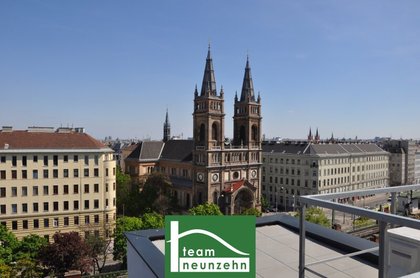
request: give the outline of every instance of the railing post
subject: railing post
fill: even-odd
[[[379,278],[383,278],[387,277],[386,274],[386,269],[385,250],[385,245],[387,234],[387,223],[383,221],[379,221],[379,258],[378,276]]]
[[[304,278],[305,274],[305,232],[306,234],[305,227],[305,210],[306,204],[305,204],[301,202],[300,211],[300,215],[299,224],[300,222],[299,229],[299,278]]]

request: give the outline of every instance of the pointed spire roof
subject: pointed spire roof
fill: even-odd
[[[201,90],[201,96],[215,96],[217,95],[216,88],[216,84],[213,66],[211,55],[210,47],[209,43],[208,51],[204,73],[202,85]]]
[[[246,64],[244,77],[243,81],[242,90],[241,94],[240,101],[255,101],[254,90],[253,83],[251,75],[251,69],[249,63],[249,58],[247,55],[247,59]]]
[[[169,121],[168,110],[167,108],[166,110],[165,125],[170,125]]]

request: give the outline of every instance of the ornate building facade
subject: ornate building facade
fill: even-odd
[[[195,89],[194,96],[193,125],[193,140],[170,140],[168,113],[164,125],[164,138],[161,149],[154,150],[155,164],[154,169],[163,172],[169,176],[174,187],[174,193],[177,197],[180,205],[187,207],[207,202],[218,204],[225,214],[241,213],[243,210],[254,207],[259,208],[261,196],[261,170],[262,160],[261,137],[261,96],[255,96],[249,59],[247,59],[240,98],[236,95],[234,99],[234,113],[233,118],[234,124],[233,139],[228,141],[225,137],[225,116],[224,109],[225,105],[223,88],[217,93],[215,76],[211,54],[209,47],[207,56],[201,90]],[[134,158],[140,169],[142,161],[140,153],[150,153],[143,145],[139,151],[129,157]]]

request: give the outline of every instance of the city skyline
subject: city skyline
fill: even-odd
[[[321,138],[329,138],[332,132],[337,138],[372,138],[376,136],[420,139],[420,133],[415,127],[420,114],[415,104],[420,101],[419,86],[420,31],[419,2],[407,1],[403,5],[390,1],[356,1],[349,3],[329,1],[316,2],[296,1],[292,3],[273,1],[255,2],[247,1],[211,1],[198,3],[194,1],[141,3],[134,1],[119,3],[104,1],[81,2],[29,1],[24,2],[2,1],[0,5],[0,30],[3,40],[0,46],[0,88],[3,106],[0,110],[0,125],[10,125],[17,129],[25,129],[29,126],[83,126],[95,137],[143,138],[162,139],[166,109],[168,109],[172,135],[181,135],[185,138],[191,137],[194,90],[196,83],[200,90],[208,44],[210,41],[218,92],[223,85],[225,96],[226,118],[226,137],[232,137],[234,91],[241,91],[246,58],[249,54],[255,93],[261,92],[263,121],[262,130],[266,137],[305,138],[310,127],[319,129]]]

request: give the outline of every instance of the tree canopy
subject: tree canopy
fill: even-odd
[[[191,215],[223,215],[218,205],[211,203],[206,203],[204,204],[198,205],[188,210]]]
[[[331,223],[329,219],[327,217],[322,209],[323,208],[315,207],[310,207],[306,209],[305,216],[305,220],[309,222],[317,224],[323,226],[327,227],[331,227]],[[299,217],[299,213],[298,214],[297,212],[296,217]]]

